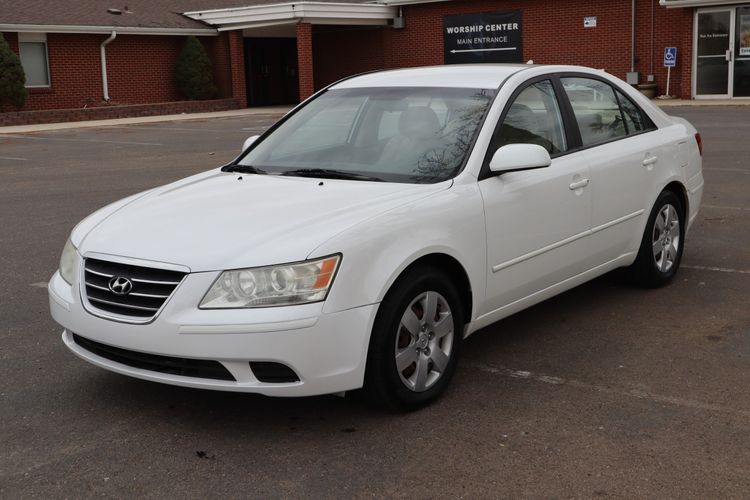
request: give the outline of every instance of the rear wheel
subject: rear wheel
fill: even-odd
[[[650,214],[642,240],[637,259],[631,268],[634,277],[640,285],[652,287],[664,286],[672,280],[680,265],[684,244],[684,210],[680,200],[672,191],[664,191],[659,196]]]
[[[393,409],[409,410],[421,407],[436,399],[446,388],[454,371],[462,340],[464,320],[461,302],[455,287],[446,276],[433,268],[419,267],[409,271],[397,281],[380,306],[371,338],[365,377],[365,392],[374,403]]]

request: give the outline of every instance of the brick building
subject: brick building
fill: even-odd
[[[284,0],[59,0],[0,0],[0,32],[20,56],[26,72],[29,97],[21,113],[1,108],[0,123],[78,118],[202,109],[213,109],[293,103],[341,77],[369,70],[462,62],[521,62],[578,64],[601,68],[634,84],[655,84],[659,93],[666,93],[667,73],[663,60],[665,47],[677,47],[675,66],[671,71],[669,94],[684,98],[750,97],[750,0],[669,0],[308,0],[291,3]],[[212,58],[219,99],[206,103],[182,103],[173,79],[173,65],[187,35],[197,35]],[[49,110],[71,110],[51,115]]]

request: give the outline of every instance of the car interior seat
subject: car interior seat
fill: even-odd
[[[422,159],[441,145],[439,134],[442,128],[438,117],[434,110],[426,106],[414,106],[405,109],[400,115],[398,123],[398,133],[389,139],[384,148],[378,163],[383,168],[394,171],[403,171],[403,173],[411,173],[402,169],[411,166],[416,167]]]

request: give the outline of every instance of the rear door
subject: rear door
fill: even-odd
[[[592,224],[592,234],[589,242],[592,258],[599,264],[612,260],[629,251],[636,250],[640,242],[639,230],[650,213],[650,202],[658,177],[655,173],[662,163],[668,163],[673,155],[661,142],[660,135],[648,116],[631,100],[607,81],[588,75],[582,76],[564,76],[560,79],[580,131],[582,152],[591,168]]]

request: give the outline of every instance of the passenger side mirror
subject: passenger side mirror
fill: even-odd
[[[257,140],[260,136],[258,135],[253,135],[255,136],[248,137],[244,142],[242,147],[241,152],[243,152]]]
[[[489,165],[490,171],[496,174],[506,172],[534,169],[547,167],[551,165],[551,159],[547,150],[541,146],[535,144],[521,143],[519,144],[510,144],[500,147],[494,154]]]

